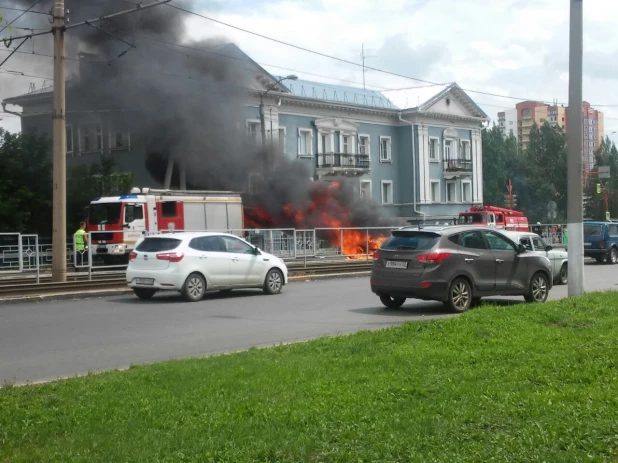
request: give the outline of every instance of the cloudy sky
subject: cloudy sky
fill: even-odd
[[[569,0],[381,0],[202,0],[198,0],[193,7],[195,11],[218,20],[280,40],[355,62],[360,62],[361,48],[364,43],[368,66],[419,79],[441,83],[456,81],[494,119],[498,111],[514,107],[518,100],[475,93],[473,90],[518,98],[568,102],[568,36]],[[618,92],[613,91],[618,85],[618,0],[586,0],[584,7],[584,98],[605,113],[605,128],[608,135],[618,130]],[[362,67],[343,63],[260,38],[198,17],[187,16],[187,38],[224,37],[234,42],[256,61],[275,74],[295,73],[302,79],[362,87]],[[27,91],[32,81],[38,86],[43,84],[43,78],[51,75],[51,59],[21,54],[4,65],[1,69],[18,70],[41,77],[16,76],[0,71],[0,99]],[[365,78],[368,87],[380,90],[419,86],[420,82],[375,71],[367,71]],[[19,130],[19,119],[0,114],[0,125],[11,130]],[[41,38],[35,45],[36,49],[46,49],[48,38]],[[27,28],[29,14],[15,23]],[[9,21],[16,15],[0,9]]]

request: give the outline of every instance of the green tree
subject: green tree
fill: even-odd
[[[132,173],[116,173],[116,165],[112,157],[103,155],[98,162],[89,166],[85,165],[74,166],[68,171],[67,188],[67,220],[69,229],[76,228],[81,220],[85,218],[86,209],[92,200],[97,197],[127,194],[134,183]]]
[[[505,196],[507,192],[508,173],[506,169],[507,159],[513,154],[508,152],[507,143],[499,128],[494,125],[491,129],[485,128],[482,130],[483,168],[483,199],[485,204],[498,206],[503,205]]]
[[[36,233],[50,237],[51,229],[52,209],[51,205],[52,191],[51,163],[49,158],[50,144],[48,139],[43,136],[35,134],[12,134],[0,129],[0,232]]]
[[[530,133],[530,141],[523,154],[523,158],[525,165],[525,175],[528,189],[524,207],[530,221],[546,223],[549,219],[547,214],[548,210],[547,206],[550,201],[554,201],[557,206],[556,210],[558,217],[553,222],[565,220],[568,187],[567,174],[567,155],[566,138],[561,128],[553,128],[546,122],[541,126],[533,126]]]
[[[608,198],[610,215],[614,218],[618,216],[618,150],[613,142],[607,136],[601,143],[595,152],[596,166],[609,166],[611,175],[610,179],[600,179],[596,171],[590,175],[584,188],[584,194],[588,198],[584,213],[585,217],[596,220],[605,220],[605,202],[603,193],[597,194],[597,184],[601,184],[603,188],[608,190]]]

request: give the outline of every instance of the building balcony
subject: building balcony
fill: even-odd
[[[370,159],[369,155],[363,154],[339,153],[323,153],[317,155],[317,172],[319,176],[332,175],[344,175],[361,176],[370,172]]]
[[[445,177],[449,177],[468,176],[472,174],[473,168],[473,164],[471,159],[448,159],[443,162],[443,171]]]

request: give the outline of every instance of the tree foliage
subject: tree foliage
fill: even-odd
[[[35,134],[12,134],[0,129],[0,232],[39,234],[41,236],[50,236],[52,231],[52,169],[50,140],[44,136]],[[120,195],[128,192],[133,183],[132,174],[117,173],[115,164],[111,156],[102,156],[98,162],[89,166],[85,165],[73,166],[67,169],[67,224],[68,230],[76,228],[84,217],[84,211],[92,199],[98,196]]]
[[[566,138],[561,129],[551,127],[546,122],[542,127],[535,126],[531,129],[529,146],[523,151],[518,148],[516,139],[512,136],[504,138],[497,126],[482,131],[483,151],[483,194],[485,204],[509,207],[506,201],[508,181],[511,180],[517,203],[516,209],[525,213],[530,221],[543,223],[563,221],[566,217],[567,185],[567,159]],[[552,220],[548,216],[548,204],[551,200],[556,203],[557,218]]]
[[[128,193],[133,184],[133,174],[117,173],[115,169],[115,162],[111,156],[101,156],[99,162],[94,164],[74,166],[68,173],[67,184],[67,219],[71,227],[76,228],[85,217],[85,209],[94,198],[102,196],[114,196]]]
[[[618,217],[618,150],[613,142],[607,136],[595,152],[595,157],[597,166],[608,166],[610,169],[610,179],[600,179],[595,171],[588,179],[584,192],[587,199],[584,213],[586,218],[597,220],[605,220],[605,211],[606,213],[604,194],[597,194],[597,184],[601,184],[603,189],[607,189],[608,195],[609,210],[612,218]]]
[[[48,236],[51,232],[51,221],[52,213],[51,206],[52,192],[51,163],[48,155],[50,146],[49,140],[40,135],[34,135],[12,134],[0,129],[0,232],[38,233]]]

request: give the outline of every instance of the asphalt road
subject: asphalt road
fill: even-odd
[[[400,310],[386,310],[370,291],[368,278],[355,278],[291,284],[278,296],[267,296],[255,291],[238,291],[224,297],[216,292],[200,303],[186,303],[174,294],[156,296],[152,301],[142,301],[131,295],[91,299],[36,303],[0,304],[0,382],[32,382],[168,359],[241,350],[254,346],[264,346],[369,329],[376,329],[405,322],[425,320],[453,316],[443,311],[442,304],[410,300]],[[586,291],[618,289],[618,267],[592,264],[585,268]],[[550,292],[550,300],[567,296],[567,286],[557,286]],[[523,298],[496,298],[495,300],[523,301]]]

